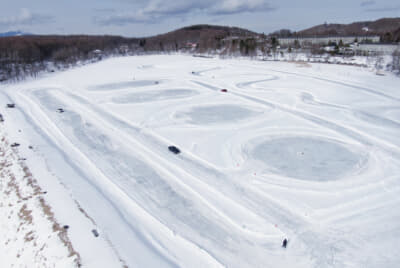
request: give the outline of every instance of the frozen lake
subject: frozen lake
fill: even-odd
[[[378,76],[366,69],[348,66],[312,64],[307,67],[290,63],[241,60],[227,60],[172,55],[116,58],[29,81],[2,86],[0,94],[1,106],[13,101],[17,108],[4,111],[6,128],[21,145],[21,154],[28,143],[36,149],[29,151],[31,158],[42,165],[33,165],[32,169],[40,183],[40,175],[52,176],[88,213],[100,235],[97,241],[107,244],[115,257],[132,267],[397,267],[400,262],[400,144],[400,103],[399,78],[391,75]],[[72,242],[82,247],[82,252],[90,252],[90,242],[80,241],[77,228],[71,228]],[[167,149],[172,145],[180,149],[180,154],[174,154]],[[82,260],[90,264],[91,255],[82,254]],[[284,237],[289,240],[287,249],[281,247]],[[104,267],[111,264],[105,260]]]

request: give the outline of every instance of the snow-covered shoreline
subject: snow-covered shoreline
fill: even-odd
[[[0,135],[1,139],[0,144],[0,176],[1,180],[0,185],[1,196],[0,205],[1,220],[0,237],[0,257],[3,267],[10,267],[14,266],[23,267],[81,267],[81,256],[75,250],[68,236],[68,231],[56,220],[52,209],[45,200],[47,192],[42,190],[24,162],[25,159],[20,157],[16,147],[13,148],[7,139],[4,129],[0,129]]]
[[[118,267],[125,267],[125,264],[106,237],[94,237],[93,230],[99,231],[95,222],[61,181],[56,178],[48,168],[48,161],[39,148],[44,144],[32,139],[36,134],[34,129],[28,128],[17,107],[12,109],[2,108],[1,112],[4,122],[0,122],[1,152],[1,204],[0,211],[2,215],[0,236],[2,249],[1,250],[2,267]],[[0,101],[1,107],[5,107],[11,100],[3,95]],[[80,258],[83,252],[84,259]]]

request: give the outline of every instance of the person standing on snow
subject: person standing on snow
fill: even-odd
[[[285,248],[287,247],[288,240],[286,238],[283,240],[282,247]]]

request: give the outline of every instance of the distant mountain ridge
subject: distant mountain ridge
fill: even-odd
[[[383,41],[394,42],[400,42],[400,18],[383,18],[373,21],[369,21],[355,22],[348,24],[327,24],[327,23],[319,25],[303,30],[297,32],[296,35],[305,37],[322,36],[349,36],[354,35],[358,36],[367,35],[379,35]]]
[[[0,33],[0,37],[8,37],[19,36],[32,35],[32,34],[20,31],[7,31],[9,32]]]
[[[219,55],[224,57],[237,56],[245,56],[256,57],[260,55],[277,55],[277,48],[280,41],[276,38],[283,37],[305,37],[310,36],[314,37],[330,35],[379,35],[381,41],[387,43],[400,42],[400,18],[386,18],[369,22],[356,22],[349,24],[326,24],[315,26],[311,28],[296,32],[285,29],[267,35],[236,27],[201,24],[185,27],[166,33],[148,37],[136,38],[128,38],[120,36],[98,35],[34,35],[18,31],[4,33],[0,35],[0,82],[9,79],[18,79],[26,75],[35,76],[48,67],[47,63],[50,62],[59,68],[66,68],[72,66],[78,62],[95,62],[105,57],[119,55],[139,55],[149,53],[163,53],[186,52],[194,55],[198,54]],[[316,47],[316,54],[320,51]],[[27,70],[26,66],[30,66]]]
[[[223,26],[201,24],[199,25],[194,25],[182,28],[166,33],[146,38],[146,43],[145,47],[150,50],[172,50],[176,47],[181,47],[188,42],[193,42],[199,44],[199,47],[213,47],[217,49],[219,41],[225,38],[235,36],[240,38],[255,37],[261,37],[265,35],[258,33],[243,28]],[[379,35],[382,42],[390,43],[395,42],[400,42],[400,18],[383,18],[373,21],[367,21],[355,22],[348,24],[322,24],[296,32],[292,32],[289,30],[278,31],[269,35],[274,37],[277,32],[280,37],[298,36],[305,37],[334,36],[366,36]]]
[[[252,37],[261,35],[257,33],[243,28],[235,27],[213,25],[203,24],[199,24],[181,28],[167,33],[146,38],[145,48],[151,50],[172,50],[184,47],[188,43],[195,43],[199,45],[199,47],[214,47],[218,41],[230,36],[243,37],[250,36]]]

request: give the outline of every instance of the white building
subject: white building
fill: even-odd
[[[354,45],[353,50],[356,52],[360,53],[377,54],[390,55],[397,50],[398,51],[400,51],[400,44],[356,44],[358,45]]]
[[[285,46],[294,45],[296,41],[297,39],[297,41],[300,46],[308,45],[312,45],[316,44],[320,45],[329,43],[334,42],[338,44],[339,44],[341,40],[343,44],[350,44],[356,42],[360,42],[379,43],[381,37],[377,36],[330,36],[328,37],[296,37],[282,38],[278,38],[279,44]]]

